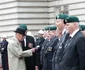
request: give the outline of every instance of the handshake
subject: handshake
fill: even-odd
[[[34,49],[33,47],[32,50],[33,54],[36,50],[39,50],[37,49],[41,46],[37,45]]]

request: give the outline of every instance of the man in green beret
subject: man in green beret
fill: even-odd
[[[65,43],[64,48],[64,50],[62,54],[63,54],[61,60],[60,59],[58,67],[55,68],[60,68],[55,70],[85,70],[85,58],[84,60],[85,56],[84,57],[85,53],[85,45],[84,47],[85,43],[85,38],[81,31],[79,29],[79,21],[78,17],[74,16],[68,16],[70,17],[66,18],[65,23],[66,21],[66,28],[69,34],[69,38],[68,39]]]
[[[60,14],[56,16],[56,23],[55,24],[56,25],[59,34],[58,35],[59,36],[59,42],[58,42],[58,45],[55,46],[57,48],[55,49],[55,54],[53,55],[53,61],[52,61],[52,70],[59,70],[58,68],[56,69],[56,67],[58,67],[57,64],[59,64],[60,58],[62,58],[62,55],[61,56],[63,49],[65,49],[63,47],[68,37],[69,34],[67,32],[65,27],[66,26],[65,20],[67,17],[70,17],[67,14]],[[58,57],[58,58],[57,57]],[[56,65],[56,66],[55,66]]]
[[[22,42],[22,47],[23,51],[30,49],[35,47],[35,42],[33,37],[32,36],[28,36],[27,33],[27,26],[25,24],[21,24],[19,27],[20,29],[24,29],[25,30],[25,34],[26,34],[23,41]],[[33,70],[38,69],[38,65],[39,61],[38,63],[37,60],[36,56],[38,55],[35,53],[34,52],[33,56],[29,57],[25,57],[26,70]],[[36,59],[35,59],[35,58],[36,58]]]
[[[63,34],[65,30],[65,24],[67,23],[64,22],[65,20],[68,16],[67,14],[60,14],[56,16],[56,23],[55,24],[60,31],[61,29]]]
[[[56,46],[58,42],[58,38],[56,36],[56,31],[57,27],[55,25],[51,25],[49,26],[48,27],[48,31],[49,35],[48,42],[45,46],[44,48],[44,52],[43,65],[43,70],[52,70],[52,59],[54,51],[55,44]]]
[[[44,68],[46,67],[42,65],[46,63],[42,63],[45,61],[45,53],[44,53],[46,48],[46,44],[50,41],[48,41],[49,37],[48,31],[48,27],[49,26],[45,27],[43,36],[45,40],[44,41],[42,44],[40,54],[40,60],[41,68],[43,68],[43,70],[46,70]]]
[[[79,21],[78,17],[72,16],[69,17],[65,20],[66,26],[67,31],[71,34],[75,29],[80,29],[79,28]],[[68,28],[68,26],[69,26],[69,27]],[[75,28],[75,27],[76,27],[77,28]]]
[[[66,37],[67,32],[65,26],[66,26],[65,19],[70,16],[66,15],[68,14],[60,14],[56,16],[56,21],[55,26],[56,24],[57,29],[59,32],[59,41],[61,39],[62,42],[64,38],[65,35]]]

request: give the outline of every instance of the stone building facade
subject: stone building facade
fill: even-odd
[[[13,30],[14,31],[20,24],[26,24],[28,26],[28,30],[32,32],[33,35],[36,35],[38,30],[41,29],[42,29],[47,26],[51,24],[54,24],[55,22],[55,18],[57,14],[62,13],[66,13],[70,15],[78,16],[81,22],[81,24],[85,24],[85,0],[0,0],[0,37],[2,34],[6,34],[8,36],[13,36],[14,34]]]

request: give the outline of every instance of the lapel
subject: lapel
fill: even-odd
[[[78,31],[74,36],[74,37],[69,40],[71,41],[69,41],[67,46],[64,46],[64,52],[67,51],[70,46],[74,45],[79,37],[80,33],[80,31]]]
[[[48,47],[46,48],[49,49],[51,50],[49,51],[55,50],[55,46],[56,46],[58,42],[58,38],[56,37],[57,36],[53,37],[49,43],[50,43]]]
[[[29,49],[30,49],[34,47],[32,39],[31,40],[30,36],[26,36],[26,48]]]
[[[46,46],[48,47],[51,46],[55,38],[54,36],[48,43]]]
[[[64,47],[63,55],[67,52],[66,51],[70,50],[71,47],[74,47],[78,39],[84,35],[79,31],[78,31],[71,40],[68,46],[66,47]],[[62,58],[63,59],[67,56],[63,56]]]
[[[58,42],[57,47],[58,48],[57,53],[58,56],[62,56],[61,55],[64,49],[64,45],[67,40],[67,39],[69,36],[69,34],[68,33],[64,33],[62,36],[60,41]]]
[[[22,49],[25,50],[29,47],[27,47],[27,41],[28,43],[27,35],[24,42],[24,39],[22,42]],[[26,45],[25,47],[25,43],[26,41]]]

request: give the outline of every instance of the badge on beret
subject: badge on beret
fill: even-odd
[[[67,22],[67,20],[64,21]]]
[[[28,43],[28,47],[31,48],[33,48],[33,44],[32,43]]]
[[[56,17],[59,18],[59,16]]]

